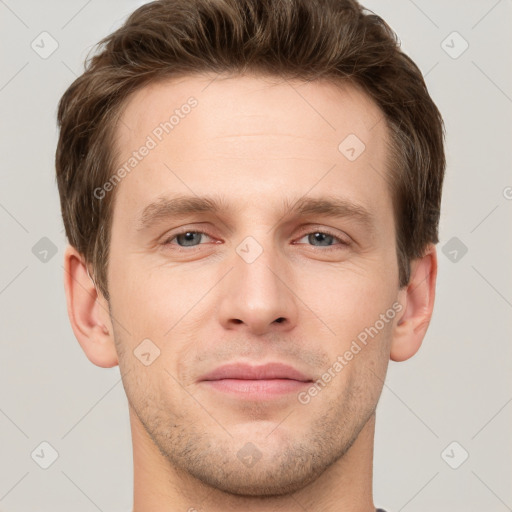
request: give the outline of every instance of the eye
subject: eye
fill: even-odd
[[[301,243],[300,241],[306,238],[308,243],[314,246],[321,247],[326,247],[335,249],[344,247],[350,245],[348,242],[340,238],[329,232],[320,230],[318,231],[314,231],[304,235],[297,243]],[[333,247],[337,245],[343,247]]]
[[[350,245],[350,243],[333,234],[328,231],[322,230],[318,230],[304,234],[296,243],[303,243],[318,247],[325,247],[324,251],[341,249]],[[178,248],[195,247],[213,240],[207,233],[200,231],[189,230],[174,234],[164,241],[162,245],[169,245],[178,246]],[[305,238],[307,242],[302,242]]]
[[[185,231],[180,233],[175,234],[164,242],[164,245],[170,244],[171,245],[177,245],[180,247],[191,247],[199,245],[204,236],[205,237],[210,238],[208,234],[200,231]],[[174,239],[176,242],[173,243]]]

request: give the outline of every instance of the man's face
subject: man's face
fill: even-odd
[[[117,186],[113,218],[108,278],[111,313],[121,372],[130,407],[163,456],[176,468],[218,488],[237,494],[278,494],[298,489],[310,482],[346,452],[375,411],[387,368],[392,329],[398,318],[389,313],[399,293],[392,200],[385,180],[388,132],[380,111],[365,95],[349,85],[342,88],[319,82],[303,83],[264,79],[252,76],[215,79],[198,76],[147,86],[128,101],[117,135],[120,167],[145,144],[150,150]],[[220,210],[197,209],[188,213],[146,206],[184,196],[218,201]],[[348,202],[369,214],[367,221],[345,208],[343,216],[321,208],[305,208],[311,200]],[[301,378],[280,367],[262,367],[275,362],[294,368]],[[243,365],[216,375],[207,376],[224,365]],[[161,127],[175,113],[171,129]],[[361,333],[373,327],[365,345]],[[254,374],[242,366],[257,367]],[[343,355],[352,350],[350,361]]]

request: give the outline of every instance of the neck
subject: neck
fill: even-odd
[[[317,512],[375,512],[372,495],[373,451],[375,424],[375,412],[370,418],[344,456],[329,467],[315,480],[302,489],[291,494],[280,496],[261,497],[232,495],[206,485],[195,478],[174,467],[160,452],[149,436],[130,406],[130,418],[132,434],[134,469],[134,512],[170,512],[179,511],[196,512],[200,510],[211,512],[227,512],[243,510],[250,510],[256,512],[268,512],[278,510],[282,512]]]

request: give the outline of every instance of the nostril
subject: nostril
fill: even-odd
[[[279,318],[275,320],[275,322],[280,323],[284,321],[285,319],[283,317],[279,317]]]

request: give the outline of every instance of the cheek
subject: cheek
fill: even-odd
[[[385,313],[392,305],[398,290],[397,285],[398,274],[391,258],[383,255],[378,257],[373,256],[351,260],[337,266],[317,266],[314,270],[301,273],[297,279],[296,293],[313,312],[331,328],[339,339],[355,335],[360,330],[375,323],[381,313]]]
[[[121,331],[121,339],[119,343],[126,354],[126,369],[133,368],[134,394],[140,394],[139,389],[153,389],[174,390],[169,398],[173,401],[180,401],[181,388],[176,386],[176,382],[173,377],[185,384],[190,382],[194,373],[189,364],[197,354],[208,350],[205,332],[210,332],[214,322],[212,312],[215,302],[212,297],[205,296],[205,292],[214,287],[218,279],[213,271],[208,272],[204,269],[196,272],[189,272],[177,268],[155,267],[139,273],[131,272],[131,280],[119,279],[113,297],[113,316],[128,328]],[[147,369],[135,356],[150,352],[150,359],[156,354],[155,361]],[[143,351],[142,342],[147,344]]]
[[[393,286],[394,272],[385,275],[378,264],[372,265],[368,265],[331,273],[321,281],[325,284],[319,288],[317,283],[316,292],[308,298],[308,306],[315,311],[331,332],[325,331],[322,348],[328,355],[330,362],[326,370],[335,375],[330,391],[325,394],[323,398],[335,400],[348,389],[366,403],[370,403],[379,396],[389,359],[389,351],[393,326],[396,318],[396,311],[392,308],[397,296],[397,289]]]
[[[186,315],[204,292],[199,279],[187,276],[178,269],[150,268],[144,266],[143,261],[139,261],[137,265],[126,262],[118,266],[111,274],[111,283],[110,287],[112,299],[116,306],[116,320],[126,326],[133,341],[147,337],[162,341],[171,336],[173,330],[182,317]]]

